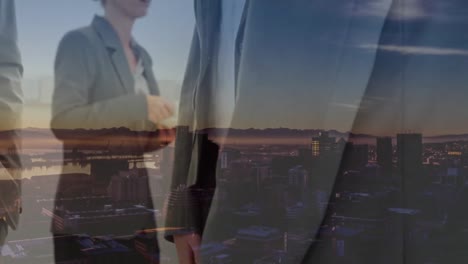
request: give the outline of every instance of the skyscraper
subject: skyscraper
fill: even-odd
[[[369,150],[368,145],[362,144],[355,144],[351,142],[347,142],[344,146],[344,150],[342,158],[342,169],[349,170],[351,169],[356,170],[360,170],[368,164]]]
[[[352,154],[354,158],[353,157],[353,161],[354,165],[358,168],[361,168],[365,166],[368,162],[369,158],[369,149],[368,145],[364,144],[359,144],[361,145],[353,145],[353,149]]]
[[[318,136],[312,138],[312,156],[317,157],[324,154],[329,153],[333,150],[334,150],[336,143],[336,138],[334,137],[330,137],[328,132],[320,132]]]
[[[402,182],[401,186],[405,192],[411,192],[413,186],[415,188],[415,182],[419,177],[421,173],[422,167],[422,157],[423,153],[422,134],[410,133],[406,134],[397,134],[397,149],[398,167],[400,174]]]
[[[385,171],[389,171],[390,168],[391,170],[392,164],[393,153],[392,144],[392,138],[390,137],[380,137],[376,139],[377,164],[378,163],[384,170]]]

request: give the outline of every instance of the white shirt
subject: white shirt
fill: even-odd
[[[148,83],[144,75],[144,70],[145,70],[141,59],[142,58],[138,59],[137,65],[133,73],[134,81],[134,85],[135,93],[138,94],[148,95],[151,94],[149,88]],[[136,121],[135,126],[137,130],[142,131],[150,131],[154,130],[154,129],[153,125],[150,125],[150,123],[144,120],[140,121]]]
[[[141,59],[139,59],[137,63],[137,65],[134,72],[133,73],[135,87],[134,88],[136,93],[139,94],[143,94],[147,95],[151,93],[150,92],[147,81],[144,75],[144,70],[145,70]]]
[[[231,120],[235,105],[235,90],[236,76],[235,71],[236,41],[242,18],[246,0],[221,0],[222,6],[221,15],[220,32],[218,41],[218,50],[214,57],[215,59],[213,75],[213,85],[210,112],[210,127],[225,128],[230,126]]]

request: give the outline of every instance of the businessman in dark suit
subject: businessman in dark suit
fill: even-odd
[[[21,182],[21,165],[17,151],[19,147],[18,129],[20,124],[20,120],[22,105],[21,78],[23,69],[22,68],[19,50],[17,44],[17,37],[15,13],[15,4],[13,0],[1,0],[0,3],[0,107],[0,119],[2,120],[0,126],[1,133],[4,137],[1,143],[1,151],[0,162],[1,166],[5,171],[0,178],[0,246],[3,245],[8,232],[8,226],[12,229],[16,229],[18,225],[18,221],[21,208],[20,201],[21,190],[20,186]]]
[[[175,241],[182,262],[209,261],[211,256],[199,256],[199,247],[214,241],[229,241],[233,236],[226,229],[242,229],[246,224],[222,217],[225,200],[217,196],[216,180],[222,173],[215,161],[219,150],[232,137],[228,134],[220,135],[206,128],[225,124],[213,122],[213,112],[220,110],[213,101],[227,100],[216,96],[218,89],[232,88],[234,109],[229,115],[229,128],[303,127],[379,135],[391,135],[408,130],[432,134],[449,119],[456,117],[451,131],[461,131],[465,112],[461,106],[464,96],[463,84],[465,65],[463,47],[453,47],[454,43],[463,43],[463,18],[457,15],[456,10],[465,10],[463,2],[455,0],[445,4],[398,0],[381,1],[377,4],[367,1],[258,1],[245,2],[240,22],[227,21],[224,1],[195,1],[196,27],[180,102],[179,129],[176,141],[176,162],[166,225],[180,229],[167,233],[167,238]],[[420,261],[417,256],[425,247],[412,242],[410,234],[419,228],[405,220],[391,222],[384,239],[377,240],[372,246],[354,245],[355,253],[351,260],[329,255],[338,245],[322,243],[325,234],[321,229],[334,226],[333,212],[338,206],[344,214],[355,215],[359,208],[333,198],[341,191],[336,179],[347,160],[352,159],[353,153],[344,148],[338,150],[337,159],[329,160],[327,164],[316,164],[312,171],[315,179],[313,188],[320,189],[326,198],[328,210],[307,214],[293,223],[286,223],[284,230],[307,230],[310,241],[296,248],[293,258],[282,260],[286,263],[331,263],[350,260],[344,263],[404,263],[408,261]],[[388,216],[387,204],[402,208],[421,207],[414,196],[425,183],[405,177],[398,195],[369,209],[375,217]],[[236,24],[233,49],[222,49],[228,36],[223,36],[223,24]],[[261,214],[259,223],[270,223],[271,219],[278,218],[281,206],[273,204],[274,212]],[[441,89],[447,82],[447,76],[457,80],[453,94],[444,94]],[[237,189],[237,195],[254,202],[256,197],[242,189]],[[224,59],[231,51],[235,55],[228,68]],[[249,255],[237,255],[238,261],[253,262]],[[210,139],[221,138],[216,144]],[[405,176],[405,170],[396,173]],[[223,74],[225,69],[233,75]],[[444,70],[447,66],[455,71]],[[457,17],[448,22],[448,17]],[[438,48],[424,48],[429,45]],[[449,113],[442,109],[452,109]]]
[[[237,91],[236,85],[240,66],[240,50],[250,1],[219,1],[195,1],[196,28],[193,36],[192,45],[180,101],[179,126],[177,137],[175,159],[177,160],[174,169],[168,212],[168,226],[177,228],[166,233],[166,239],[176,243],[180,263],[190,263],[198,259],[198,252],[197,248],[200,244],[201,238],[216,185],[216,168],[219,146],[208,138],[215,136],[225,138],[227,134],[204,133],[199,130],[211,127],[229,127],[231,118],[234,108]]]
[[[230,136],[214,134],[202,130],[209,127],[273,127],[265,117],[274,115],[278,118],[275,127],[287,127],[287,120],[296,120],[298,115],[313,111],[309,106],[316,104],[322,111],[309,115],[308,119],[302,120],[304,126],[327,127],[329,122],[343,117],[342,113],[334,108],[340,92],[350,75],[360,76],[350,83],[351,95],[346,99],[352,102],[361,98],[372,68],[375,50],[364,56],[353,50],[353,45],[359,45],[358,41],[376,44],[391,2],[384,2],[379,10],[371,10],[379,13],[367,23],[365,16],[357,15],[369,4],[356,1],[349,5],[345,5],[339,1],[321,1],[313,3],[309,1],[247,1],[239,6],[228,8],[226,1],[195,1],[196,28],[180,100],[179,125],[185,129],[178,129],[172,190],[168,211],[167,222],[168,227],[180,227],[177,231],[167,232],[166,238],[176,241],[180,259],[195,261],[201,241],[220,240],[217,230],[221,233],[223,228],[218,221],[217,212],[223,205],[206,198],[212,196],[216,188],[217,166],[216,160],[219,147],[223,147],[222,141],[216,145],[209,138],[223,138],[226,142]],[[315,219],[304,219],[303,227],[317,231],[323,216]],[[355,112],[351,111],[341,120],[350,128]],[[217,122],[215,112],[226,112],[226,122]],[[353,65],[354,59],[362,57],[360,67]],[[232,97],[218,97],[219,89]],[[333,180],[329,180],[327,188],[333,188]],[[219,107],[216,102],[228,102]],[[232,103],[234,110],[226,110]],[[232,60],[225,59],[232,54]],[[322,27],[328,23],[331,27]]]

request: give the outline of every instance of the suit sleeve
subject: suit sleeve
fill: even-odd
[[[95,49],[85,35],[78,31],[72,31],[66,35],[60,42],[56,57],[54,69],[55,75],[55,86],[52,104],[52,116],[51,127],[58,138],[62,136],[60,132],[61,129],[95,129],[119,127],[126,127],[130,128],[135,121],[147,120],[147,107],[145,95],[128,94],[105,100],[94,102],[90,100],[91,93],[97,76]]]
[[[179,108],[179,117],[175,143],[175,151],[174,156],[175,162],[171,182],[171,186],[167,205],[166,222],[166,226],[168,229],[165,234],[165,238],[173,243],[174,235],[193,232],[200,233],[202,228],[196,216],[199,209],[196,204],[191,192],[187,185],[192,157],[193,147],[193,138],[190,132],[191,126],[194,122],[193,103],[193,98],[194,90],[197,85],[200,61],[200,47],[197,30],[195,30],[190,51],[184,80],[181,92]]]
[[[0,121],[0,134],[1,148],[0,163],[1,167],[6,168],[6,173],[0,174],[0,209],[6,211],[6,218],[11,228],[16,229],[18,222],[20,208],[19,204],[21,192],[21,164],[18,152],[20,147],[19,132],[19,128],[21,125],[21,116],[23,101],[22,99],[21,80],[23,70],[21,62],[20,54],[17,43],[17,33],[14,0],[0,0]]]

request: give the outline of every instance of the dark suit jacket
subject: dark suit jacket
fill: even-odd
[[[313,4],[302,1],[294,1],[290,5],[280,1],[247,1],[246,8],[237,40],[236,67],[237,82],[236,89],[237,104],[232,127],[248,116],[252,123],[261,126],[264,118],[256,115],[260,112],[257,105],[267,102],[276,102],[286,93],[297,95],[308,83],[269,90],[270,87],[258,85],[260,80],[254,78],[258,75],[285,79],[271,70],[273,66],[284,63],[283,59],[290,59],[289,63],[281,66],[290,73],[297,72],[297,77],[307,81],[313,80],[310,72],[305,71],[307,60],[312,60],[313,53],[307,54],[302,58],[292,57],[296,55],[288,52],[298,48],[304,49],[310,43],[314,49],[313,29],[320,31],[320,25],[313,21],[313,16],[310,12]],[[179,129],[176,139],[176,162],[174,169],[172,189],[177,190],[191,187],[200,187],[197,183],[214,175],[205,176],[199,173],[201,167],[216,168],[216,164],[200,163],[208,145],[203,143],[206,133],[190,133],[207,127],[204,124],[207,110],[206,100],[210,100],[209,91],[216,88],[211,86],[210,79],[213,70],[211,63],[216,42],[217,33],[220,16],[220,1],[195,1],[196,27],[180,100],[179,125],[185,129]],[[336,28],[325,37],[331,39],[335,37],[341,40],[350,42],[362,34],[358,29],[362,24],[352,23],[353,16],[349,14],[336,23]],[[175,207],[169,208],[168,225],[175,227],[186,227],[197,232],[201,231],[202,227],[196,225],[204,220],[192,219],[190,215],[197,215],[189,205],[189,211],[179,212]],[[329,53],[328,64],[325,73],[329,75],[343,72],[335,62],[340,59],[352,60],[345,54],[350,51],[343,48],[341,53]],[[314,96],[315,91],[325,91],[319,87],[310,88],[309,94],[318,99],[310,103],[323,101],[324,107],[329,107],[327,103],[332,95],[329,91]],[[319,14],[322,7],[330,11],[337,3],[320,3],[313,14]],[[285,42],[269,39],[275,34]],[[363,93],[365,85],[365,80],[363,84],[357,92]],[[295,111],[307,110],[308,104]],[[271,61],[266,61],[263,56],[270,56]],[[317,48],[324,48],[325,43],[321,43]],[[214,187],[214,180],[207,185]],[[292,115],[283,118],[294,118],[294,111]],[[273,23],[276,15],[279,22]],[[289,36],[296,37],[288,42]],[[319,34],[327,34],[323,29]],[[298,96],[285,98],[298,99]],[[356,13],[357,7],[351,11]],[[268,35],[261,31],[268,31]],[[309,98],[307,94],[302,98]],[[301,69],[297,68],[300,62]]]
[[[236,87],[237,103],[231,127],[287,127],[300,116],[300,126],[321,129],[335,129],[334,125],[340,125],[339,131],[394,136],[398,132],[413,131],[424,134],[442,128],[452,131],[466,131],[466,112],[463,106],[466,99],[466,58],[464,52],[466,45],[466,20],[457,11],[466,10],[466,3],[456,0],[445,3],[415,3],[403,0],[381,1],[377,6],[370,1],[268,1],[249,1],[243,30],[242,43],[239,47]],[[202,233],[204,241],[229,239],[233,236],[221,238],[217,235],[225,231],[226,224],[239,228],[245,226],[232,220],[220,220],[217,213],[223,206],[222,202],[207,203],[200,193],[203,188],[208,196],[215,186],[217,164],[203,156],[212,156],[215,150],[206,139],[206,133],[190,133],[204,128],[203,119],[207,112],[205,100],[209,100],[210,76],[213,71],[210,63],[216,39],[219,16],[219,1],[195,1],[196,29],[180,102],[180,124],[187,127],[178,131],[176,142],[176,159],[171,198],[168,211],[168,226],[182,228],[180,232],[192,231]],[[422,246],[409,243],[410,232],[417,229],[401,219],[390,223],[392,230],[385,239],[378,240],[372,245],[353,245],[354,254],[350,263],[401,263],[422,261],[421,252],[426,252]],[[341,261],[332,254],[334,245],[323,243],[321,227],[334,226],[334,218],[322,211],[298,220],[286,230],[301,229],[309,232],[310,242],[294,248],[296,256],[292,263],[331,263]],[[339,191],[336,180],[342,166],[352,155],[343,149],[338,160],[334,160],[317,176],[326,197]],[[383,204],[371,209],[375,217],[389,216]],[[401,196],[390,203],[405,206],[411,205],[413,201],[403,201]],[[354,215],[358,208],[352,206],[343,208],[345,214]],[[276,215],[261,218],[264,224]],[[248,195],[242,190],[237,190],[239,195]],[[333,203],[332,196],[329,206],[340,206]],[[274,123],[268,117],[274,116]],[[445,91],[448,86],[452,92]],[[302,113],[308,113],[307,119]],[[171,239],[172,231],[167,237]]]
[[[205,118],[208,110],[207,103],[210,99],[212,67],[212,59],[216,43],[216,38],[220,20],[220,1],[211,0],[209,1],[194,1],[196,24],[186,71],[181,93],[180,102],[178,127],[176,135],[175,152],[174,156],[176,161],[174,166],[166,220],[167,227],[177,228],[175,230],[167,231],[165,236],[169,241],[173,241],[173,235],[190,232],[202,233],[204,228],[210,204],[212,193],[216,185],[215,175],[217,155],[219,147],[208,140],[208,134],[198,132],[199,128],[204,128]],[[240,58],[236,55],[236,62]]]

